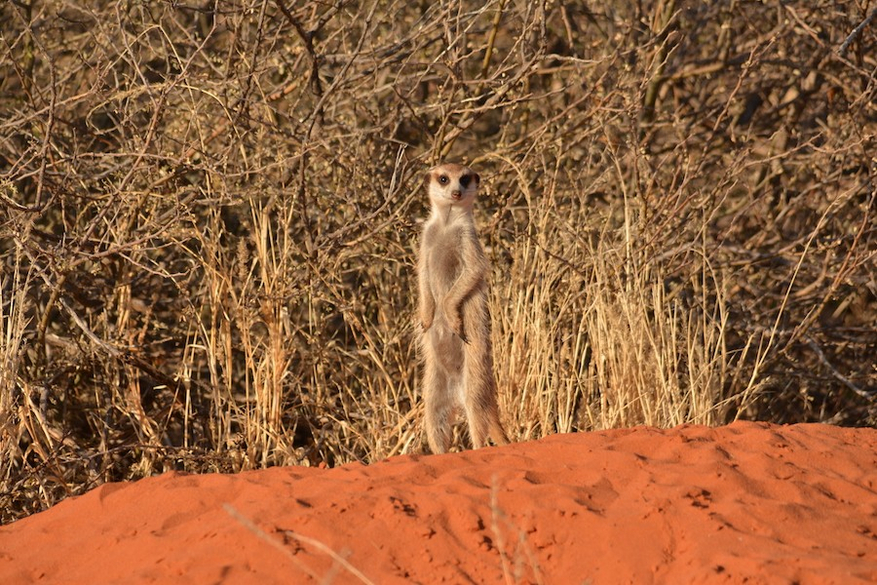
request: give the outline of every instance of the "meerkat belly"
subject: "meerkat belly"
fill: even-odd
[[[434,354],[439,364],[446,374],[453,376],[461,375],[464,362],[464,346],[462,341],[451,330],[443,321],[437,323],[428,331],[429,341],[432,346]]]
[[[429,331],[429,338],[439,362],[442,367],[448,374],[453,376],[461,374],[464,357],[464,348],[462,340],[455,334],[449,326],[445,311],[444,300],[462,271],[462,259],[457,250],[456,238],[454,232],[447,232],[436,239],[430,259],[433,275],[431,282],[433,295],[436,300],[435,315],[435,321]]]
[[[450,238],[443,238],[433,253],[431,259],[431,265],[433,269],[432,290],[433,295],[437,302],[436,317],[444,317],[443,301],[462,271],[462,260],[459,254],[453,247],[453,242],[449,242]]]

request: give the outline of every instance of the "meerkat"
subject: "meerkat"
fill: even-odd
[[[460,410],[465,413],[473,448],[486,447],[488,436],[498,445],[509,443],[500,421],[493,362],[486,278],[488,263],[476,233],[473,215],[473,206],[480,180],[479,176],[469,168],[455,164],[442,164],[429,170],[424,179],[431,206],[431,214],[424,227],[418,264],[420,304],[419,313],[422,329],[420,340],[423,362],[423,390],[425,406],[425,428],[431,452],[438,454],[447,452],[451,445],[453,425]]]

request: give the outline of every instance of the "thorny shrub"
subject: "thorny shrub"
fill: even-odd
[[[270,465],[365,462],[421,448],[413,267],[419,223],[427,212],[421,181],[424,170],[442,159],[472,164],[485,179],[476,217],[493,266],[491,307],[502,415],[514,439],[635,424],[724,423],[738,418],[872,425],[877,421],[875,230],[877,59],[875,8],[870,0],[676,2],[672,0],[591,2],[212,1],[179,2],[18,0],[1,4],[0,78],[0,520],[10,521],[103,482],[136,478],[166,470],[231,471]]]

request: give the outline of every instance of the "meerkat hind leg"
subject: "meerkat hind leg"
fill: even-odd
[[[494,408],[494,415],[490,423],[490,431],[489,433],[490,437],[496,445],[504,445],[509,444],[509,439],[505,432],[499,419],[498,408]]]
[[[452,426],[455,408],[452,391],[448,374],[439,367],[435,360],[428,360],[425,367],[424,386],[423,390],[425,406],[425,428],[430,449],[433,454],[447,453],[452,442]]]
[[[487,445],[488,429],[488,423],[484,416],[480,406],[473,404],[471,400],[467,400],[466,411],[469,433],[473,449],[478,449]]]
[[[477,449],[488,445],[488,437],[497,445],[504,445],[510,443],[499,419],[498,408],[495,401],[487,397],[469,396],[465,407],[470,437],[473,448]]]
[[[487,446],[489,437],[496,445],[503,445],[509,442],[500,421],[495,380],[493,376],[491,356],[479,355],[474,351],[467,356],[467,361],[464,374],[465,390],[463,400],[469,428],[472,445],[475,449]]]
[[[499,417],[495,386],[491,378],[482,378],[483,372],[477,371],[474,376],[467,376],[464,404],[472,447],[477,449],[488,445],[488,436],[497,445],[507,444],[508,440],[502,427]]]

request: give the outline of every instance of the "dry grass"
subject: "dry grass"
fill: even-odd
[[[877,422],[877,281],[875,268],[877,32],[869,2],[746,3],[618,2],[573,5],[499,1],[483,3],[329,2],[71,2],[24,0],[1,5],[0,72],[0,521],[10,521],[106,481],[136,478],[170,469],[231,471],[272,465],[370,461],[421,448],[412,275],[419,220],[426,212],[419,176],[427,166],[445,158],[470,163],[486,178],[478,219],[494,266],[492,298],[497,373],[506,425],[515,439],[635,424],[722,423],[736,418],[864,424]]]

